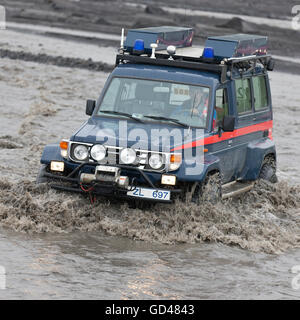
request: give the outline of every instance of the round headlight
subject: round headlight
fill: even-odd
[[[136,158],[136,153],[133,149],[129,148],[125,148],[127,149],[123,149],[120,154],[120,159],[122,163],[127,164],[133,164],[135,162]]]
[[[82,161],[87,159],[88,157],[88,148],[86,146],[82,145],[77,145],[74,149],[73,154],[74,152],[74,156],[77,160]]]
[[[100,161],[104,159],[106,155],[106,148],[102,145],[97,144],[92,147],[90,153],[91,157],[96,161]]]
[[[157,154],[154,154],[150,156],[149,160],[149,164],[153,169],[157,170],[161,168],[163,164],[163,159],[161,155]]]

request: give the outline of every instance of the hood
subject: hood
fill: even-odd
[[[204,137],[204,130],[193,128],[191,129],[182,127],[175,124],[170,124],[166,122],[153,121],[141,122],[130,120],[96,116],[98,117],[91,117],[70,139],[74,141],[94,144],[97,143],[111,145],[119,147],[132,147],[145,150],[151,150],[169,152],[174,148],[182,146],[196,140],[199,140]]]

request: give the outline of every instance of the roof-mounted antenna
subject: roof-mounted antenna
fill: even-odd
[[[121,35],[120,47],[119,52],[122,53],[123,53],[124,49],[124,28],[122,28]]]

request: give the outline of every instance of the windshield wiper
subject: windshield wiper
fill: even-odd
[[[191,119],[193,117],[195,108],[196,96],[196,92],[194,96],[193,103],[191,113]]]
[[[185,127],[189,127],[189,125],[181,122],[177,119],[169,118],[161,116],[144,116],[145,118],[149,118],[157,120],[168,121],[173,122],[181,126]]]
[[[139,118],[135,117],[132,115],[128,113],[121,112],[110,110],[98,110],[103,113],[112,114],[124,116],[143,123],[143,121]]]

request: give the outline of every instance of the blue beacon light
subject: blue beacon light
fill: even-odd
[[[213,59],[214,57],[214,48],[210,47],[205,47],[203,51],[202,57],[208,59]]]
[[[139,55],[144,53],[144,41],[141,39],[136,39],[134,45],[133,50],[133,54]]]

